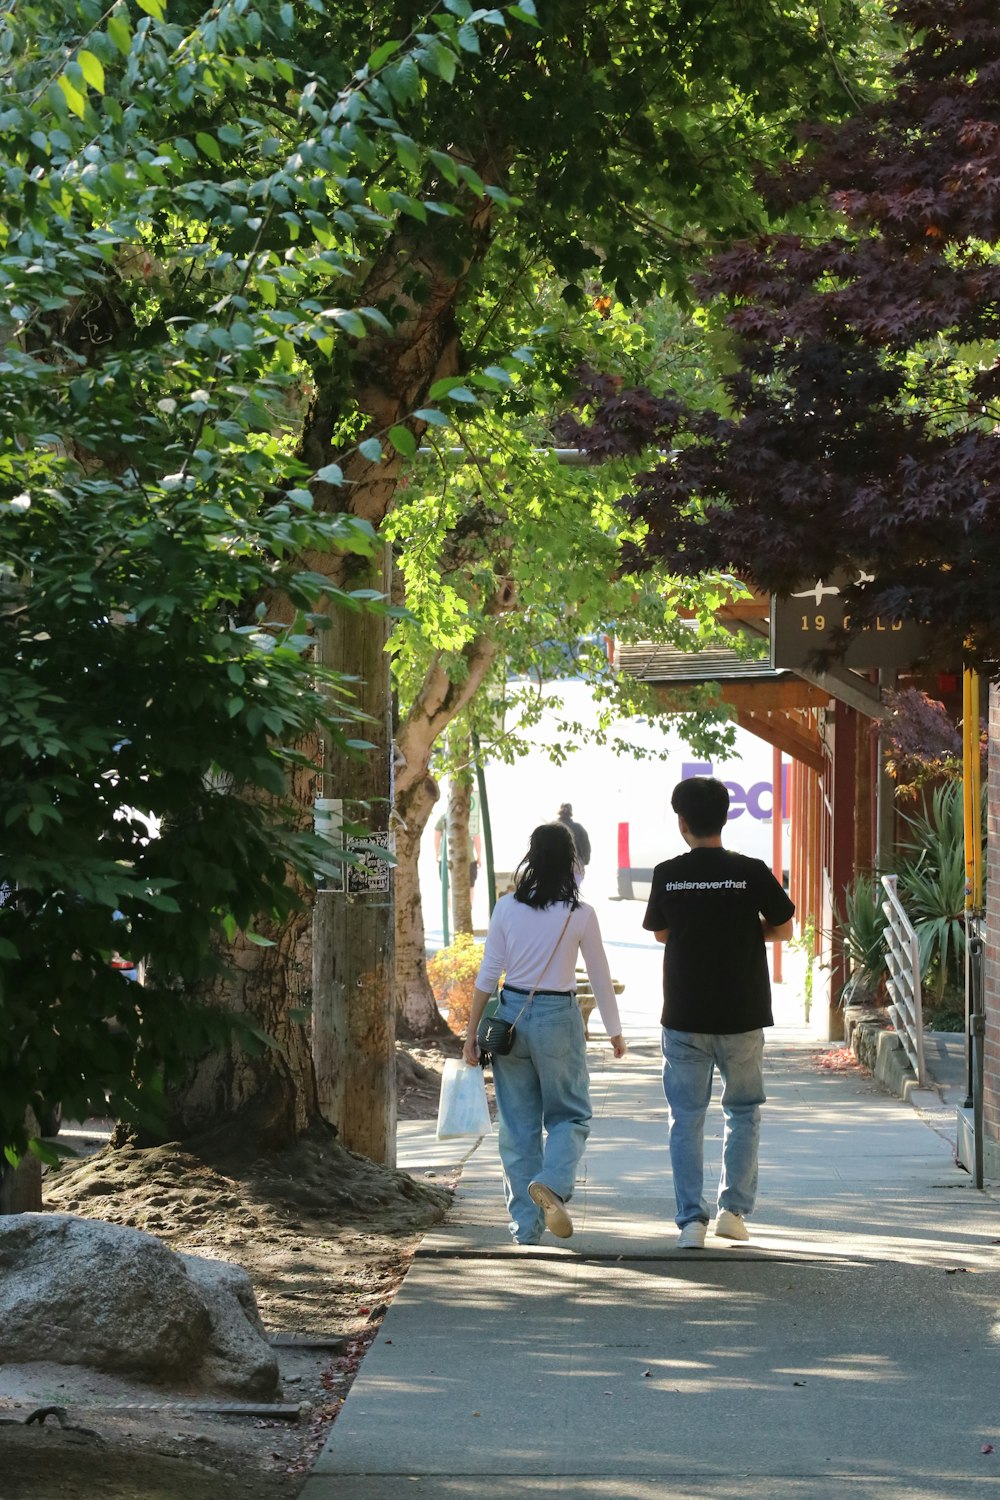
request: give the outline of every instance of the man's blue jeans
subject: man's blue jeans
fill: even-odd
[[[509,1230],[517,1243],[538,1243],[544,1230],[544,1215],[528,1194],[529,1183],[540,1180],[565,1201],[572,1196],[576,1173],[590,1131],[591,1109],[583,1020],[576,998],[538,992],[517,1023],[513,1051],[494,1060],[493,1073],[499,1120],[498,1144],[504,1175],[505,1197],[511,1221]],[[502,991],[498,1017],[513,1023],[526,997]]]
[[[718,1195],[718,1207],[746,1217],[753,1211],[757,1187],[760,1105],[765,1102],[762,1072],[764,1031],[718,1035],[663,1029],[662,1027],[663,1085],[669,1112],[669,1143],[677,1212],[676,1223],[680,1227],[696,1219],[707,1224],[711,1216],[704,1195],[704,1125],[711,1097],[714,1068],[718,1066],[723,1082],[722,1105],[725,1118],[722,1172]]]

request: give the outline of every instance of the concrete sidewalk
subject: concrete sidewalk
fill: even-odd
[[[302,1500],[419,1500],[559,1496],[571,1500],[736,1500],[736,1496],[804,1500],[873,1496],[883,1500],[963,1500],[1000,1492],[1000,1216],[996,1194],[976,1192],[953,1161],[954,1113],[945,1103],[919,1111],[880,1092],[868,1077],[818,1068],[815,1041],[789,1027],[769,1033],[759,1203],[748,1247],[709,1238],[706,1251],[677,1252],[658,1054],[651,1034],[615,1065],[605,1044],[590,1044],[595,1125],[573,1209],[574,1239],[521,1250],[508,1244],[494,1137],[469,1153],[449,1221],[425,1239],[302,1495]],[[401,1137],[401,1165],[425,1170],[462,1156],[417,1125]],[[708,1172],[717,1174],[722,1120],[715,1103],[706,1148]]]

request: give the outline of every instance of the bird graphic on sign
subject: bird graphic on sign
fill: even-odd
[[[839,595],[840,591],[839,587],[831,585],[825,585],[823,580],[819,580],[813,589],[808,589],[791,595],[792,598],[806,598],[813,597],[818,608],[824,595]]]

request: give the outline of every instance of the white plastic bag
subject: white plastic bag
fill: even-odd
[[[492,1133],[493,1128],[488,1109],[483,1068],[468,1066],[462,1059],[449,1059],[445,1062],[441,1086],[436,1134],[438,1139],[473,1136],[478,1137]]]

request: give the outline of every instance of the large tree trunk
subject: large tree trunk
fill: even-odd
[[[318,927],[327,946],[314,962],[313,1054],[318,1068],[323,1114],[336,1125],[345,1144],[377,1161],[395,1161],[395,997],[393,989],[393,881],[389,890],[383,900],[361,896],[355,902],[334,896]],[[348,400],[368,418],[368,433],[383,433],[423,403],[434,380],[459,370],[454,310],[469,267],[489,242],[491,210],[484,206],[473,215],[469,260],[441,268],[426,256],[424,246],[392,241],[368,277],[359,301],[381,306],[392,300],[403,314],[388,337],[373,334],[354,351]],[[378,723],[364,736],[377,744],[364,763],[331,747],[324,777],[325,795],[345,798],[345,817],[368,801],[372,828],[387,830],[394,790],[392,786],[388,664],[384,618],[364,612],[339,619],[340,629],[326,633],[324,664],[363,681],[364,706]],[[374,466],[353,450],[343,454],[334,441],[345,409],[341,369],[318,370],[317,393],[303,430],[301,454],[314,470],[339,461],[347,482],[344,488],[313,487],[317,501],[333,511],[346,508],[378,529],[392,505],[401,470],[395,455]],[[324,554],[307,558],[305,563],[342,583],[353,584],[350,565]],[[406,283],[416,269],[422,276],[422,295],[415,301]],[[389,570],[385,570],[380,589],[389,595]]]
[[[313,970],[311,909],[290,919],[275,933],[276,950],[234,950],[239,981],[211,999],[230,1000],[285,1047],[251,1058],[235,1047],[201,1061],[175,1099],[178,1134],[221,1124],[238,1114],[261,1123],[265,1143],[300,1128],[319,1112],[312,1057],[323,1075],[322,1113],[336,1124],[345,1143],[377,1160],[390,1161],[394,1152],[393,919],[391,890],[388,898],[322,896],[318,919],[323,948],[317,962],[311,1042],[288,1017],[288,1008],[307,1007]],[[433,381],[460,371],[455,309],[469,271],[488,246],[493,203],[488,199],[474,207],[467,224],[466,255],[437,265],[417,225],[391,238],[354,298],[357,305],[396,305],[392,334],[372,333],[350,349],[347,373],[342,360],[317,367],[315,396],[303,424],[299,454],[314,472],[334,462],[343,469],[345,485],[311,484],[317,506],[331,512],[348,511],[378,529],[393,504],[403,465],[394,453],[375,465],[361,457],[354,444],[363,437],[383,433],[424,404]],[[366,801],[382,831],[387,827],[391,793],[391,760],[387,736],[358,727],[357,737],[378,741],[365,772],[357,758],[341,752],[327,754],[323,795],[346,800],[345,813],[361,822]],[[379,701],[373,712],[381,725],[389,702],[384,617],[338,612],[322,646],[326,664],[351,676],[363,661]],[[301,562],[347,589],[361,585],[354,557],[335,553],[309,554]],[[292,796],[306,818],[311,817],[318,777],[297,776]],[[365,430],[354,429],[349,449],[340,447],[343,417],[361,412]],[[290,621],[297,612],[288,599],[269,599],[269,618]]]
[[[280,1148],[291,1143],[318,1112],[308,1033],[304,1023],[310,1000],[310,892],[300,891],[303,907],[281,925],[258,920],[256,933],[274,944],[270,948],[257,945],[241,935],[229,950],[229,974],[218,981],[208,999],[234,1014],[246,1017],[256,1029],[274,1040],[275,1046],[263,1045],[249,1052],[234,1039],[193,1062],[185,1077],[168,1082],[166,1136],[181,1140],[202,1134],[224,1123],[239,1121],[241,1130],[253,1133],[263,1148]]]
[[[358,869],[346,866],[343,889],[319,893],[314,930],[312,1048],[322,1116],[335,1125],[343,1145],[386,1165],[395,1165],[396,1096],[395,1085],[395,1024],[393,983],[393,870],[377,860]],[[356,756],[330,756],[323,780],[324,797],[341,800],[346,830],[357,824],[388,851],[392,837],[391,718],[387,616],[337,615],[331,629],[321,634],[321,660],[354,680],[357,707],[367,716],[363,732],[373,749]],[[369,584],[388,593],[388,548],[384,548]]]
[[[424,924],[418,867],[421,839],[440,794],[435,779],[427,774],[411,782],[396,798],[396,810],[405,826],[397,830],[395,981],[397,1020],[401,1034],[414,1039],[446,1033],[447,1027],[439,1011],[427,974]]]

